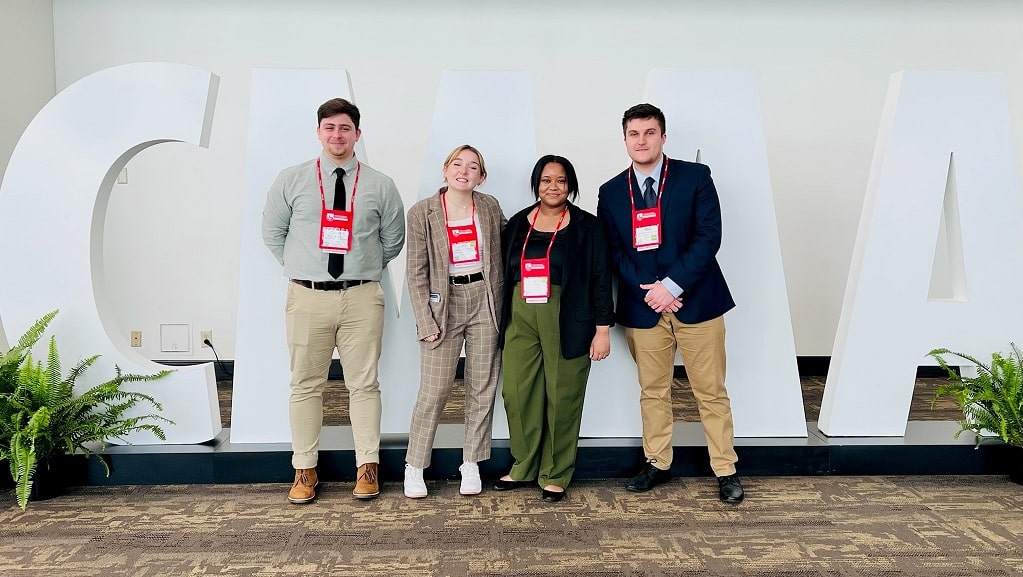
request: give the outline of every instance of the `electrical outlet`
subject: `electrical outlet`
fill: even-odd
[[[211,348],[206,344],[206,340],[212,343],[212,330],[205,330],[200,332],[200,346],[206,348]]]
[[[131,341],[131,347],[142,347],[142,331],[131,331],[130,335]]]

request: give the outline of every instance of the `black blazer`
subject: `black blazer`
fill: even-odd
[[[597,214],[606,226],[612,261],[619,277],[616,318],[624,327],[649,328],[655,326],[661,315],[653,311],[644,301],[646,291],[639,285],[653,283],[668,276],[683,289],[682,307],[675,315],[682,323],[691,324],[707,321],[722,315],[735,305],[715,255],[720,247],[722,231],[720,205],[710,170],[706,165],[670,159],[661,203],[662,219],[662,244],[655,250],[638,251],[633,247],[632,228],[632,205],[629,200],[627,178],[632,178],[636,206],[645,206],[631,166],[600,187]]]
[[[561,303],[559,315],[561,354],[563,358],[570,359],[589,353],[589,348],[598,326],[613,326],[614,320],[610,264],[606,234],[602,222],[592,214],[569,203],[570,227],[566,232],[572,232],[566,238],[566,260],[561,281]],[[514,240],[521,230],[529,227],[528,214],[539,203],[535,203],[511,217],[502,234],[502,252],[504,259],[505,297],[498,345],[503,348],[506,329],[511,317],[511,309],[514,289],[512,263],[517,261],[511,253]]]

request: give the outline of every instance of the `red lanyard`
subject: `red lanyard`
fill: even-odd
[[[321,162],[320,158],[317,158],[316,163],[316,171],[318,179],[320,196],[321,196],[321,204],[323,211],[326,211],[325,199],[324,192],[321,169]],[[349,206],[348,211],[354,213],[354,204],[359,178],[361,171],[361,163],[357,163],[357,169],[351,195],[350,208]],[[339,174],[338,178],[342,178]]]
[[[534,228],[535,222],[538,217],[541,208],[538,206],[531,222],[524,241],[520,261],[524,262],[526,260],[525,255],[530,234]],[[549,245],[547,249],[546,258],[549,261],[551,251],[558,231],[568,211],[567,204],[565,209],[562,213],[555,230],[552,235]]]
[[[661,199],[665,186],[669,160],[667,156],[663,154],[663,166],[662,175],[660,180],[657,201],[657,208],[660,208]],[[629,196],[633,212],[635,212],[635,201],[633,191],[632,180],[633,182],[632,174],[630,173],[627,178],[628,182]],[[631,164],[629,170],[634,173],[633,168]]]
[[[441,197],[445,220],[446,226],[450,227],[449,222],[448,216],[448,212],[446,206],[446,193]],[[474,227],[475,225],[475,202],[473,197],[472,199],[472,221]]]

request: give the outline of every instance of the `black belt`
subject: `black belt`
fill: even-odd
[[[328,291],[344,290],[367,283],[372,282],[368,280],[352,280],[330,281],[315,281],[292,279],[291,282],[313,290]]]
[[[482,272],[472,273],[473,274],[463,275],[449,276],[449,282],[453,285],[464,285],[483,280],[484,276]]]

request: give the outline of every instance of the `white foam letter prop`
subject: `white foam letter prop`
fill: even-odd
[[[911,71],[892,75],[877,141],[819,421],[821,431],[832,436],[902,436],[905,432],[918,365],[934,363],[924,356],[931,348],[944,347],[984,356],[993,351],[1007,349],[1010,340],[1018,339],[1023,321],[1023,302],[1018,293],[1023,277],[1023,201],[1020,197],[1005,86],[1001,75],[988,73]],[[932,267],[941,263],[950,277],[943,283],[932,282]],[[945,295],[936,295],[935,284],[945,286]]]
[[[782,260],[758,96],[752,72],[727,70],[653,69],[648,77],[644,100],[662,108],[667,119],[665,152],[671,157],[694,161],[699,150],[702,161],[710,166],[721,203],[723,236],[719,259],[738,307],[727,314],[727,381],[737,437],[803,437],[807,436]]]
[[[126,372],[153,372],[163,368],[129,349],[110,317],[111,305],[103,285],[103,226],[111,190],[118,173],[141,150],[163,142],[180,141],[207,147],[219,77],[199,68],[171,63],[137,63],[106,69],[79,80],[54,97],[33,120],[15,148],[0,191],[0,246],[4,247],[4,267],[11,277],[0,284],[0,305],[9,335],[14,340],[40,316],[54,308],[62,310],[51,326],[64,359],[72,360],[96,354],[103,356],[80,380],[84,387],[109,378],[116,363]],[[150,394],[164,405],[163,416],[176,422],[165,426],[168,443],[199,443],[213,438],[221,428],[212,364],[179,369],[157,382],[130,385],[131,389]],[[159,442],[146,432],[127,439],[135,443]],[[137,215],[146,220],[160,215]]]

